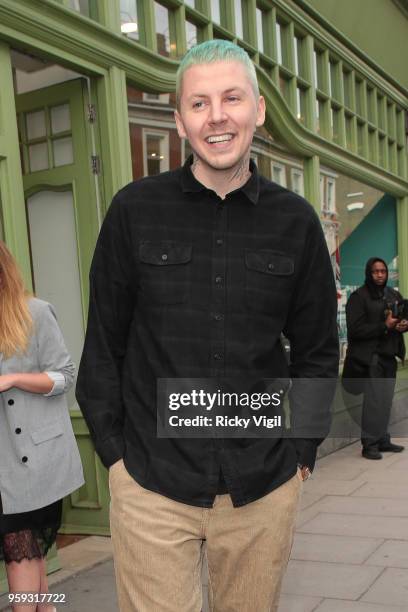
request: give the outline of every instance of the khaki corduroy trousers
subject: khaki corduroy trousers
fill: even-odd
[[[289,559],[302,484],[299,473],[269,494],[242,507],[233,508],[229,494],[216,496],[213,508],[201,508],[174,501],[142,487],[130,476],[121,460],[109,469],[109,483],[111,495],[110,519],[119,607],[121,612],[200,612],[202,607],[201,571],[203,558],[203,544],[206,540],[209,581],[209,604],[211,612],[277,612],[282,579]]]

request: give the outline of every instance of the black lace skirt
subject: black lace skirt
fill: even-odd
[[[4,514],[3,512],[0,495],[0,560],[9,563],[13,561],[19,562],[25,559],[41,558],[45,557],[48,551],[55,541],[58,530],[61,526],[62,508],[62,499],[43,508],[32,511],[15,514]]]

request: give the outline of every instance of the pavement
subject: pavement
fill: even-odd
[[[400,454],[384,453],[382,461],[371,461],[361,458],[360,443],[355,443],[319,460],[312,478],[304,484],[301,505],[291,557],[283,585],[279,612],[408,612],[408,449]],[[67,602],[57,608],[63,612],[118,612],[110,538],[92,536],[59,550],[59,557],[62,569],[49,576],[50,588],[53,593],[65,593]],[[204,568],[203,575],[204,612],[208,612],[206,572]],[[0,610],[8,610],[6,596],[0,598]],[[404,439],[394,439],[398,443],[404,444]]]

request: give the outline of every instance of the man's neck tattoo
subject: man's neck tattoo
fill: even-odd
[[[229,180],[231,182],[236,181],[244,183],[249,177],[250,175],[249,165],[250,157],[249,155],[242,159],[240,163],[231,176]]]

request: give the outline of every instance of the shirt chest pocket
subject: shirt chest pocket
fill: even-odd
[[[245,249],[245,296],[247,308],[253,311],[259,311],[271,314],[278,314],[287,309],[292,290],[293,279],[294,275],[294,261],[291,256],[271,250],[257,250]]]
[[[141,243],[139,247],[140,275],[140,283],[141,295],[152,303],[165,304],[180,304],[189,300],[191,290],[192,244],[170,241],[153,242],[147,241]]]

